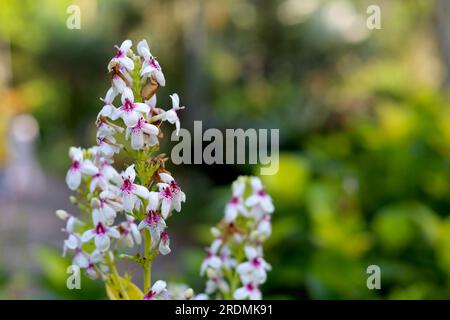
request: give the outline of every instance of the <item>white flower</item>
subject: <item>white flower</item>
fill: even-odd
[[[126,221],[122,222],[118,227],[118,229],[120,233],[125,244],[130,248],[134,246],[134,243],[139,244],[137,245],[141,244],[142,238],[141,240],[141,235],[135,222],[135,218],[131,216],[126,214]]]
[[[160,216],[157,211],[153,210],[148,210],[145,219],[141,221],[138,227],[139,230],[142,230],[144,228],[148,228],[150,232],[152,239],[152,243],[155,245],[159,242],[161,234],[166,228],[166,224],[164,220]]]
[[[96,122],[97,132],[97,137],[101,138],[110,137],[117,133],[117,132],[121,133],[124,129],[123,128],[112,123],[108,121],[105,117],[101,116],[100,116]]]
[[[163,183],[158,183],[160,193],[160,197],[162,200],[161,206],[161,210],[162,216],[166,219],[172,209],[175,209],[178,213],[181,209],[181,203],[185,202],[186,198],[185,193],[182,191],[173,177],[166,173],[160,173],[159,175]]]
[[[123,91],[127,86],[126,82],[124,80],[118,73],[114,72],[112,75],[112,85],[111,89],[117,94],[118,93],[122,93]],[[124,76],[125,71],[123,68],[122,71],[119,72]]]
[[[271,269],[271,266],[259,255],[257,250],[250,246],[246,246],[245,251],[248,261],[240,264],[237,266],[236,270],[239,274],[243,283],[253,282],[259,284],[265,282],[267,277],[267,271]]]
[[[143,61],[148,61],[152,55],[151,55],[147,41],[144,39],[137,44],[137,51],[140,56],[145,60]]]
[[[145,100],[145,102],[149,107],[150,109],[148,119],[152,118],[151,117],[151,115],[155,108],[157,103],[157,98],[156,94],[153,94],[151,98],[147,100]]]
[[[131,127],[127,127],[126,132],[126,140],[128,140],[131,134],[131,146],[134,150],[138,150],[143,148],[146,141],[148,145],[152,146],[157,144],[158,142],[157,136],[160,130],[155,125],[149,124],[142,116],[138,121],[135,126]]]
[[[67,249],[74,250],[75,252],[73,258],[73,264],[78,266],[81,268],[86,268],[88,265],[88,256],[82,249],[82,243],[78,235],[73,234],[69,234],[69,236],[64,242],[63,256],[67,255],[66,254]]]
[[[178,135],[179,134],[180,126],[180,121],[178,116],[177,111],[185,108],[184,106],[180,107],[180,103],[178,94],[175,93],[171,95],[170,96],[172,100],[172,109],[169,110],[163,113],[161,117],[165,121],[167,121],[172,124],[175,124],[176,130],[176,134]]]
[[[262,296],[261,292],[255,284],[251,283],[246,283],[243,287],[239,288],[235,291],[233,297],[237,300],[242,300],[246,299],[255,300],[261,300]]]
[[[221,267],[222,263],[221,259],[217,256],[215,254],[211,249],[208,249],[206,258],[203,261],[201,265],[200,271],[200,275],[203,275],[208,268],[212,268],[213,270],[217,270]]]
[[[155,300],[167,298],[167,291],[166,286],[167,288],[167,284],[165,281],[159,280],[153,284],[153,285],[149,292],[147,293],[143,296],[143,300]]]
[[[123,146],[121,145],[116,143],[116,139],[113,136],[103,137],[97,135],[97,143],[98,151],[100,151],[105,157],[109,158],[113,156],[114,154],[119,153],[121,149]]]
[[[223,268],[227,269],[231,269],[235,267],[236,265],[236,261],[227,245],[223,245],[221,251],[220,249],[220,254],[219,256],[222,262],[222,264]]]
[[[251,184],[253,190],[253,194],[246,200],[246,205],[250,207],[257,206],[255,205],[260,205],[265,212],[272,213],[274,210],[274,208],[271,197],[265,192],[262,184],[260,179],[256,177],[252,177],[250,180],[250,184]]]
[[[122,118],[124,122],[127,127],[134,127],[138,122],[141,116],[149,112],[150,108],[147,104],[143,103],[134,102],[134,96],[132,90],[127,87],[123,89],[122,97],[121,95],[122,106],[118,108],[114,111],[112,115],[112,119],[114,120],[118,118]]]
[[[90,187],[90,192],[93,193],[98,186],[101,190],[106,190],[110,188],[110,181],[111,181],[117,184],[120,183],[120,176],[116,169],[111,165],[110,160],[100,157],[96,162],[98,169],[99,167],[99,172],[92,176]]]
[[[93,218],[95,221],[99,221],[106,225],[112,225],[114,222],[115,217],[116,219],[116,210],[115,210],[109,205],[107,203],[105,198],[101,198],[100,200],[96,198],[91,199],[92,214]]]
[[[117,62],[121,63],[119,64],[129,70],[133,70],[134,68],[134,64],[132,59],[127,56],[128,51],[131,49],[132,44],[131,40],[125,40],[121,45],[119,48],[116,44],[115,48],[117,52],[115,56],[113,57],[108,66],[108,69],[110,69],[112,64],[114,66]]]
[[[208,269],[208,282],[207,280],[206,285],[205,292],[208,294],[212,294],[218,290],[222,291],[223,292],[229,292],[230,288],[227,282],[220,271],[215,271],[212,269]]]
[[[166,255],[170,253],[171,252],[170,245],[170,239],[169,235],[166,231],[162,231],[160,235],[160,237],[159,250],[162,255]]]
[[[71,165],[66,175],[66,182],[68,186],[71,190],[75,190],[79,187],[82,178],[82,174],[89,175],[93,175],[98,172],[98,168],[88,159],[84,160],[83,155],[81,148],[71,147],[69,151],[69,155],[72,160]]]
[[[97,279],[99,275],[99,271],[106,273],[108,270],[107,266],[99,263],[105,262],[104,261],[103,253],[98,250],[94,250],[88,257],[88,265],[86,268],[86,272],[88,276],[92,279]],[[98,265],[98,268],[96,268],[96,265]]]
[[[225,221],[230,222],[234,221],[239,213],[243,214],[245,216],[248,214],[244,206],[243,197],[242,199],[245,189],[245,181],[236,180],[232,185],[232,191],[233,195],[227,204],[225,208]]]
[[[270,215],[268,214],[264,214],[262,217],[260,222],[258,223],[257,228],[256,230],[266,238],[270,237],[272,230]]]
[[[120,238],[120,233],[113,228],[109,227],[105,225],[100,221],[94,221],[95,227],[84,232],[81,238],[82,242],[89,242],[93,237],[95,244],[96,248],[101,252],[108,250],[110,245],[110,237],[115,238]]]
[[[107,92],[104,98],[100,98],[100,100],[104,102],[104,105],[97,117],[98,120],[101,116],[110,118],[116,109],[112,104],[117,94],[113,88],[110,88]]]
[[[144,62],[143,61],[141,72],[141,76],[146,77],[150,77],[156,80],[160,86],[165,86],[165,78],[160,65],[156,59],[151,54],[146,40],[143,40],[138,43],[137,48],[139,55],[143,58]]]
[[[143,186],[134,183],[136,175],[134,168],[134,165],[130,165],[121,175],[122,180],[120,188],[122,195],[123,203],[123,207],[126,212],[132,212],[136,208],[140,207],[141,202],[138,196],[142,198],[149,198],[149,193],[148,189]]]
[[[75,217],[69,214],[64,210],[58,210],[57,209],[56,214],[61,220],[66,221],[66,226],[64,230],[65,231],[70,234],[74,232],[75,227],[78,225],[83,225],[83,222],[78,219]]]

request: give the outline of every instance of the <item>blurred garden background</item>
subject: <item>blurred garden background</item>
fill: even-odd
[[[159,107],[169,106],[169,93],[178,92],[187,110],[181,114],[182,127],[191,128],[194,120],[203,120],[203,128],[280,128],[280,170],[276,175],[263,177],[267,190],[273,197],[276,209],[273,219],[273,234],[266,247],[266,258],[273,268],[263,289],[264,297],[270,299],[450,299],[450,2],[443,0],[359,0],[223,0],[130,1],[108,0],[0,0],[0,299],[45,299],[106,298],[103,283],[82,279],[82,290],[67,290],[66,283],[68,261],[62,258],[63,226],[53,212],[60,207],[73,212],[64,178],[69,162],[67,152],[70,145],[88,146],[95,143],[94,121],[109,83],[106,65],[114,53],[113,46],[128,38],[135,43],[145,37],[163,68],[168,84],[158,92]],[[257,166],[193,165],[170,166],[188,196],[182,212],[169,221],[173,234],[172,255],[157,258],[154,278],[187,283],[198,292],[204,289],[204,280],[199,275],[199,267],[210,239],[209,228],[220,219],[230,192],[229,185],[238,175],[259,173]],[[70,30],[66,27],[67,7],[73,3],[81,7],[81,29]],[[371,263],[381,267],[381,290],[368,290],[366,269]],[[372,4],[381,7],[381,31],[366,28],[367,7]],[[161,149],[171,153],[169,143]]]

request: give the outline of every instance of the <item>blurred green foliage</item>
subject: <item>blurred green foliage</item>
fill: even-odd
[[[79,1],[93,16],[78,32],[65,29],[65,8],[69,1],[5,1],[6,5],[0,13],[0,34],[11,45],[13,77],[11,89],[22,106],[16,111],[30,110],[41,125],[40,156],[49,172],[63,174],[68,164],[65,154],[70,144],[93,144],[93,120],[101,105],[98,99],[107,88],[106,64],[112,53],[112,46],[129,36],[133,41],[146,37],[164,69],[169,85],[157,94],[161,106],[168,104],[167,94],[177,90],[188,108],[182,115],[182,123],[189,128],[194,120],[204,120],[204,126],[223,128],[249,127],[280,128],[281,138],[280,170],[276,175],[263,177],[267,190],[273,197],[276,209],[273,219],[273,234],[266,248],[267,258],[273,268],[263,289],[266,298],[335,299],[368,298],[413,299],[450,298],[450,116],[449,99],[440,87],[442,68],[432,38],[434,1],[298,1],[288,0],[258,1],[198,1],[132,1]],[[181,263],[155,270],[168,280],[188,282],[198,291],[203,289],[203,280],[197,275],[204,253],[201,248],[210,242],[209,227],[219,220],[229,193],[228,184],[240,174],[260,173],[255,167],[186,166],[174,168],[189,198],[182,213],[173,218],[174,242],[186,245],[173,253]],[[43,288],[62,298],[79,298],[76,293],[66,293],[63,280],[66,262],[47,249],[41,249],[38,256]],[[369,32],[365,28],[366,6],[375,3],[382,7],[383,29]],[[382,290],[368,290],[366,268],[372,264],[380,265],[382,274]],[[85,298],[105,296],[94,284]],[[349,27],[339,19],[357,21]],[[0,287],[6,277],[0,272]]]

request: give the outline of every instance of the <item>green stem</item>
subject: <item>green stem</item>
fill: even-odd
[[[151,286],[151,269],[153,260],[151,254],[151,246],[152,246],[150,234],[148,230],[144,229],[143,233],[144,237],[144,261],[143,265],[144,279],[144,293],[146,293],[150,290]]]

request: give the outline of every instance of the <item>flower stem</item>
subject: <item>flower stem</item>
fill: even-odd
[[[144,293],[146,293],[150,290],[151,286],[151,270],[153,257],[151,255],[151,238],[150,234],[148,230],[144,229],[143,233],[144,239],[144,261],[143,265],[144,279]]]

